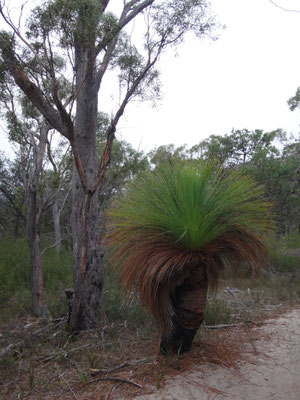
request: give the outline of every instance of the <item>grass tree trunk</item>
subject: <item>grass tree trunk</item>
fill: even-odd
[[[172,304],[174,313],[174,317],[172,319],[173,330],[169,334],[161,333],[160,352],[163,354],[173,353],[180,354],[189,350],[196,333],[203,321],[206,303],[208,286],[208,279],[205,270],[202,266],[199,266],[180,285],[176,287],[172,297]]]

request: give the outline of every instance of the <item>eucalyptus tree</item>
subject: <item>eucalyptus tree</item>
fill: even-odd
[[[60,171],[55,189],[51,188],[53,180],[53,175],[57,170],[51,148],[51,138],[53,130],[49,123],[45,120],[37,109],[21,91],[3,65],[0,64],[0,101],[2,105],[1,113],[6,125],[9,141],[14,144],[16,157],[11,164],[18,171],[19,179],[11,184],[16,199],[22,197],[24,204],[23,216],[26,222],[26,232],[30,253],[31,275],[31,288],[34,314],[39,317],[48,317],[49,313],[44,294],[44,283],[41,248],[40,244],[41,224],[41,218],[45,211],[55,203],[64,181],[64,170]],[[46,171],[46,163],[50,161],[55,171]]]
[[[1,15],[11,29],[11,33],[2,32],[0,40],[1,55],[4,64],[16,83],[54,129],[61,133],[71,144],[75,165],[73,176],[72,236],[74,260],[74,299],[70,325],[71,331],[94,327],[97,321],[97,316],[103,284],[101,261],[100,243],[98,192],[103,180],[110,158],[112,143],[114,139],[117,125],[129,101],[133,99],[147,100],[156,97],[159,93],[159,75],[156,66],[161,54],[167,47],[174,46],[181,42],[188,31],[193,31],[199,38],[211,35],[216,25],[210,13],[209,4],[206,0],[131,0],[120,3],[120,13],[109,8],[115,5],[108,0],[48,0],[33,9],[27,23],[27,29],[25,33],[13,24],[3,1],[1,3]],[[101,96],[105,77],[111,82],[112,76],[116,76],[121,93],[116,104],[106,134],[106,144],[99,164],[96,152],[96,142],[98,102],[103,104],[105,97]],[[134,20],[144,30],[138,35],[130,37],[126,32],[127,28],[132,30]],[[64,89],[61,84],[64,79],[71,89],[70,98],[66,101],[61,100]],[[60,57],[66,65],[64,75],[56,66],[54,60]],[[50,92],[44,91],[42,86],[47,86]],[[116,87],[110,84],[110,88]]]
[[[281,128],[270,132],[265,132],[259,128],[251,131],[245,128],[246,129],[232,129],[231,134],[219,135],[212,135],[200,143],[203,150],[202,156],[208,158],[214,158],[226,165],[240,165],[245,164],[252,160],[256,153],[262,150],[268,155],[275,154],[280,154],[274,145],[274,140],[283,135]]]
[[[20,164],[22,177],[22,184],[21,188],[24,198],[27,238],[30,252],[31,276],[31,289],[33,304],[33,311],[36,316],[45,318],[49,316],[49,312],[44,295],[44,284],[42,262],[40,245],[39,222],[42,211],[45,204],[39,204],[38,187],[42,175],[47,136],[50,129],[49,124],[38,127],[32,128],[23,135],[22,131],[29,127],[17,120],[17,116],[13,114],[10,126],[10,133],[20,135],[19,139],[14,139],[19,142],[20,151],[15,162]]]
[[[286,234],[292,230],[299,229],[300,221],[300,205],[299,201],[300,195],[300,149],[299,140],[292,139],[287,139],[282,142],[283,148],[274,152],[269,152],[267,148],[257,150],[248,164],[244,166],[248,171],[258,182],[264,186],[265,192],[272,201],[274,214],[277,222],[277,230],[278,234]]]
[[[26,224],[25,207],[25,202],[22,181],[22,174],[20,164],[9,159],[4,153],[0,152],[0,226],[3,234],[12,233],[17,239],[23,232]]]
[[[122,196],[118,197],[109,211],[110,221],[107,242],[111,249],[109,253],[110,262],[120,269],[121,280],[127,290],[136,289],[142,302],[150,311],[156,320],[160,334],[160,351],[180,353],[189,349],[197,330],[203,321],[208,287],[216,287],[221,271],[226,267],[239,267],[245,263],[251,268],[259,268],[267,265],[267,253],[263,236],[272,229],[272,220],[269,212],[270,204],[262,197],[263,191],[250,176],[243,173],[241,169],[227,171],[213,162],[195,162],[187,161],[173,165],[162,165],[131,182]]]
[[[181,160],[187,159],[189,155],[187,153],[186,145],[181,146],[177,148],[172,144],[167,144],[169,145],[163,145],[153,149],[148,154],[149,160],[150,158],[150,163],[157,167],[159,165],[162,163],[171,162],[175,162]]]

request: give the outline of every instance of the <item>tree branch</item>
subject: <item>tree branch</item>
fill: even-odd
[[[143,2],[138,6],[137,5],[130,14],[120,20],[120,30],[122,29],[132,20],[140,13],[154,2],[154,0],[146,0]],[[128,10],[127,12],[132,8],[133,4],[137,2],[135,1],[131,1],[125,5],[124,9]]]
[[[107,140],[106,145],[104,151],[102,155],[101,161],[98,173],[96,180],[93,186],[89,189],[92,193],[96,190],[102,181],[104,175],[110,160],[111,155],[112,145],[115,135],[117,123],[123,114],[128,103],[130,99],[134,94],[136,90],[139,85],[156,62],[160,54],[160,51],[158,51],[155,57],[152,61],[148,60],[148,62],[143,71],[139,76],[133,83],[131,87],[127,92],[123,100],[119,109],[112,120],[110,125],[107,131]]]
[[[102,7],[102,12],[104,13],[105,10],[108,5],[108,4],[110,0],[101,0],[100,3]]]
[[[142,3],[138,6],[128,15],[128,13],[134,4],[138,2],[135,0],[125,4],[125,5],[120,18],[119,23],[115,30],[113,38],[111,35],[111,32],[106,35],[98,44],[96,47],[96,54],[98,54],[107,46],[113,41],[117,40],[119,34],[124,27],[140,13],[154,2],[154,0],[147,0]]]
[[[5,15],[3,11],[3,7],[0,3],[0,13],[7,25],[10,26],[13,31],[19,38],[30,50],[34,55],[34,56],[40,65],[42,65],[47,71],[47,65],[43,63],[37,52],[34,48],[20,33],[20,32],[12,22],[10,18]],[[24,4],[22,7],[22,12],[23,10],[23,8]]]
[[[30,80],[19,63],[15,54],[9,43],[2,44],[2,53],[3,59],[7,66],[17,85],[29,99],[32,103],[41,113],[53,128],[60,132],[64,136],[65,136],[68,140],[73,133],[73,124],[68,114],[60,112],[64,110],[59,110],[60,114],[50,103],[40,88],[35,83]]]
[[[274,1],[270,0],[269,1],[270,3],[276,7],[284,11],[289,12],[293,12],[300,13],[300,10],[291,9],[287,9],[281,6],[277,5]]]

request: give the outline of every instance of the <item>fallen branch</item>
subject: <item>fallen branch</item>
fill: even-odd
[[[205,325],[205,328],[211,330],[218,329],[233,328],[238,326],[240,324],[222,324],[218,325]]]
[[[49,323],[33,332],[32,331],[32,335],[36,335],[41,333],[42,332],[46,330],[52,329],[51,325],[55,325],[54,328],[55,329],[56,329],[61,325],[67,322],[67,317],[61,317],[63,318],[58,318],[54,320],[50,321],[49,322]]]
[[[59,352],[51,353],[46,356],[46,358],[43,357],[45,356],[37,357],[37,360],[42,362],[46,362],[57,356],[66,355],[67,355],[70,353],[87,348],[96,347],[101,346],[99,345],[95,345],[88,344],[68,350],[61,351]]]
[[[8,345],[7,347],[0,350],[0,355],[1,357],[6,355],[11,351],[15,349],[23,344],[23,341],[21,341],[21,342],[13,344]]]
[[[109,369],[90,369],[91,376],[95,376],[102,373],[109,373],[114,372],[123,368],[130,366],[145,364],[149,363],[153,361],[154,357],[150,357],[152,358],[147,358],[135,360],[124,362],[113,368]]]
[[[95,382],[102,381],[111,381],[123,383],[130,384],[137,387],[141,389],[143,388],[143,386],[139,384],[126,379],[121,378],[109,377],[100,377],[102,378],[97,378],[92,380],[88,382],[87,383],[87,384],[91,384]]]
[[[260,326],[262,324],[253,321],[249,319],[245,319],[240,317],[235,316],[237,317],[233,317],[236,319],[241,321],[245,323],[250,323],[256,326]]]

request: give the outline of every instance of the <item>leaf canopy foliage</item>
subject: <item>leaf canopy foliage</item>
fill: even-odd
[[[134,235],[141,231],[147,231],[157,235],[167,237],[184,248],[192,250],[200,249],[226,233],[235,231],[241,227],[250,232],[258,235],[271,229],[272,225],[269,211],[270,203],[262,197],[263,191],[250,176],[237,169],[225,171],[213,161],[192,163],[179,163],[175,165],[161,165],[153,172],[148,172],[128,185],[126,192],[117,200],[113,209],[109,212],[112,222],[113,229],[120,232],[125,229],[127,233]]]

